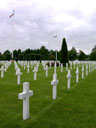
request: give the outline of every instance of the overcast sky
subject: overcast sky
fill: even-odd
[[[47,47],[49,49],[56,49],[60,50],[62,42],[62,38],[65,37],[68,45],[68,49],[70,50],[73,46],[78,50],[82,50],[86,53],[90,53],[92,49],[96,43],[96,0],[0,0],[0,52],[4,52],[7,49],[12,50],[21,48],[20,49],[24,50],[27,48],[34,49],[39,48],[43,45]],[[15,13],[14,17],[9,18],[9,15],[11,15],[13,11],[14,9]],[[54,35],[57,35],[57,38],[53,38]]]

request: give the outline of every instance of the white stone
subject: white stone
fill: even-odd
[[[23,120],[25,120],[29,118],[29,97],[33,95],[33,91],[31,90],[29,90],[29,82],[24,82],[23,85],[23,92],[21,93],[19,93],[18,97],[19,99],[23,99]]]
[[[53,81],[51,81],[51,85],[53,85],[53,99],[55,100],[57,96],[57,86],[58,82],[57,78],[57,74],[53,74]]]
[[[27,73],[29,73],[30,66],[28,62],[27,69]]]
[[[33,69],[34,75],[34,80],[37,80],[37,67],[34,67],[34,71]]]
[[[61,72],[63,72],[63,64],[61,64]]]
[[[90,63],[89,65],[89,74],[90,72]]]
[[[55,60],[54,69],[54,74],[56,74],[56,69],[57,65]]]
[[[84,64],[82,67],[82,79],[84,79]]]
[[[70,70],[68,70],[67,79],[68,77],[68,83],[67,88],[70,89],[70,81],[71,77]]]
[[[66,70],[68,70],[68,63],[66,63]]]
[[[48,77],[48,65],[47,64],[45,69],[46,71],[46,77]]]
[[[17,78],[17,84],[20,84],[20,77],[22,74],[23,73],[18,70],[18,72],[16,72]]]
[[[17,74],[18,73],[20,72],[20,68],[18,66],[16,69],[16,76]]]
[[[0,70],[1,72],[1,78],[5,77],[4,76],[4,66],[2,66]]]
[[[79,70],[77,65],[76,76],[76,83],[80,82],[79,81]]]
[[[88,74],[88,65],[86,65],[86,77]]]
[[[5,72],[7,72],[7,64],[5,62]]]

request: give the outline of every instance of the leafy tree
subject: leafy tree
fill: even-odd
[[[76,60],[77,58],[77,54],[78,54],[75,48],[76,47],[72,47],[72,48],[69,52],[69,60]]]
[[[7,50],[3,53],[4,59],[5,60],[10,60],[11,58],[11,54],[9,50]]]
[[[21,49],[18,49],[17,53],[18,51],[18,55],[21,54]]]
[[[36,60],[40,60],[40,54],[36,54],[35,57],[36,55]]]
[[[55,51],[51,50],[49,52],[49,60],[55,60],[56,59],[55,54],[56,54]]]
[[[30,53],[29,56],[29,60],[35,60],[35,55],[32,53]]]
[[[92,50],[92,51],[90,55],[90,60],[96,60],[96,44]]]
[[[4,60],[4,56],[3,53],[2,55],[0,51],[0,60]]]
[[[67,39],[63,38],[61,50],[61,55],[60,62],[63,63],[64,67],[66,64],[67,62],[68,64],[68,52],[66,40]]]
[[[27,49],[23,52],[25,52],[25,54],[30,54],[31,53],[31,49],[27,48],[29,49]]]
[[[78,59],[81,60],[85,60],[87,58],[85,53],[81,50],[80,50],[78,55]]]
[[[48,60],[49,56],[49,52],[48,49],[45,48],[45,46],[43,46],[40,48],[41,60]]]
[[[18,52],[19,51],[15,50],[13,52],[13,59],[17,61],[18,59]]]
[[[51,54],[50,56],[49,54],[49,60],[55,60],[55,56]]]
[[[18,56],[18,60],[23,60],[23,54],[19,54]]]
[[[90,56],[90,60],[96,60],[96,51],[95,51],[91,53]]]
[[[92,50],[92,52],[95,52],[96,50],[96,44]]]

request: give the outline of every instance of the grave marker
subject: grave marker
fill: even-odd
[[[57,74],[53,74],[53,81],[51,81],[51,85],[53,85],[53,99],[55,100],[57,96],[57,86],[58,82],[57,78]]]
[[[76,76],[76,83],[80,82],[79,81],[79,70],[77,65]]]
[[[22,75],[22,71],[21,73],[19,69],[16,73],[17,77],[17,84],[20,84],[20,76]]]
[[[86,65],[86,77],[88,74],[88,65]]]
[[[84,79],[84,64],[82,67],[82,79]]]
[[[45,69],[46,71],[46,77],[48,77],[48,65],[47,64]]]
[[[33,71],[34,73],[34,80],[38,79],[37,78],[37,67],[35,66]]]
[[[70,79],[71,77],[70,70],[68,70],[67,79],[68,77],[68,84],[67,88],[70,89]]]
[[[29,97],[33,95],[33,91],[31,90],[29,90],[29,82],[24,82],[23,85],[23,92],[21,93],[19,93],[18,97],[19,99],[23,99],[23,120],[25,120],[29,118]]]
[[[0,70],[1,72],[1,78],[5,77],[4,76],[4,66],[2,66]]]
[[[63,64],[61,64],[61,72],[63,72]]]

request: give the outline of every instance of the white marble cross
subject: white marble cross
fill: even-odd
[[[46,77],[48,77],[48,65],[47,64],[45,69],[46,71]]]
[[[84,77],[84,64],[82,67],[82,80]]]
[[[5,72],[7,72],[7,64],[5,62]]]
[[[76,76],[76,83],[80,82],[79,81],[79,70],[77,65]]]
[[[63,72],[63,64],[61,64],[61,72]]]
[[[35,66],[33,71],[34,73],[34,80],[38,79],[37,78],[37,67]]]
[[[29,97],[33,95],[33,91],[31,90],[29,90],[29,82],[24,82],[23,85],[23,92],[21,93],[19,93],[18,97],[19,99],[23,99],[23,120],[25,120],[29,118]]]
[[[2,66],[0,70],[1,72],[1,78],[5,77],[4,76],[4,69],[5,71],[4,66]]]
[[[90,72],[90,63],[89,65],[89,74]]]
[[[71,77],[70,70],[68,70],[67,79],[68,77],[68,84],[67,88],[70,89],[70,79]]]
[[[22,71],[21,73],[19,68],[16,72],[17,78],[17,84],[20,84],[20,76],[22,75]]]
[[[51,85],[53,85],[53,99],[55,100],[57,96],[57,86],[58,82],[57,78],[57,74],[53,74],[53,81],[51,81]]]
[[[86,77],[88,74],[88,65],[86,63]]]
[[[66,63],[66,70],[68,70],[68,63]]]
[[[57,65],[55,60],[54,65],[54,74],[56,74],[56,69]]]
[[[29,73],[29,70],[30,66],[28,62],[27,69],[27,73]]]

